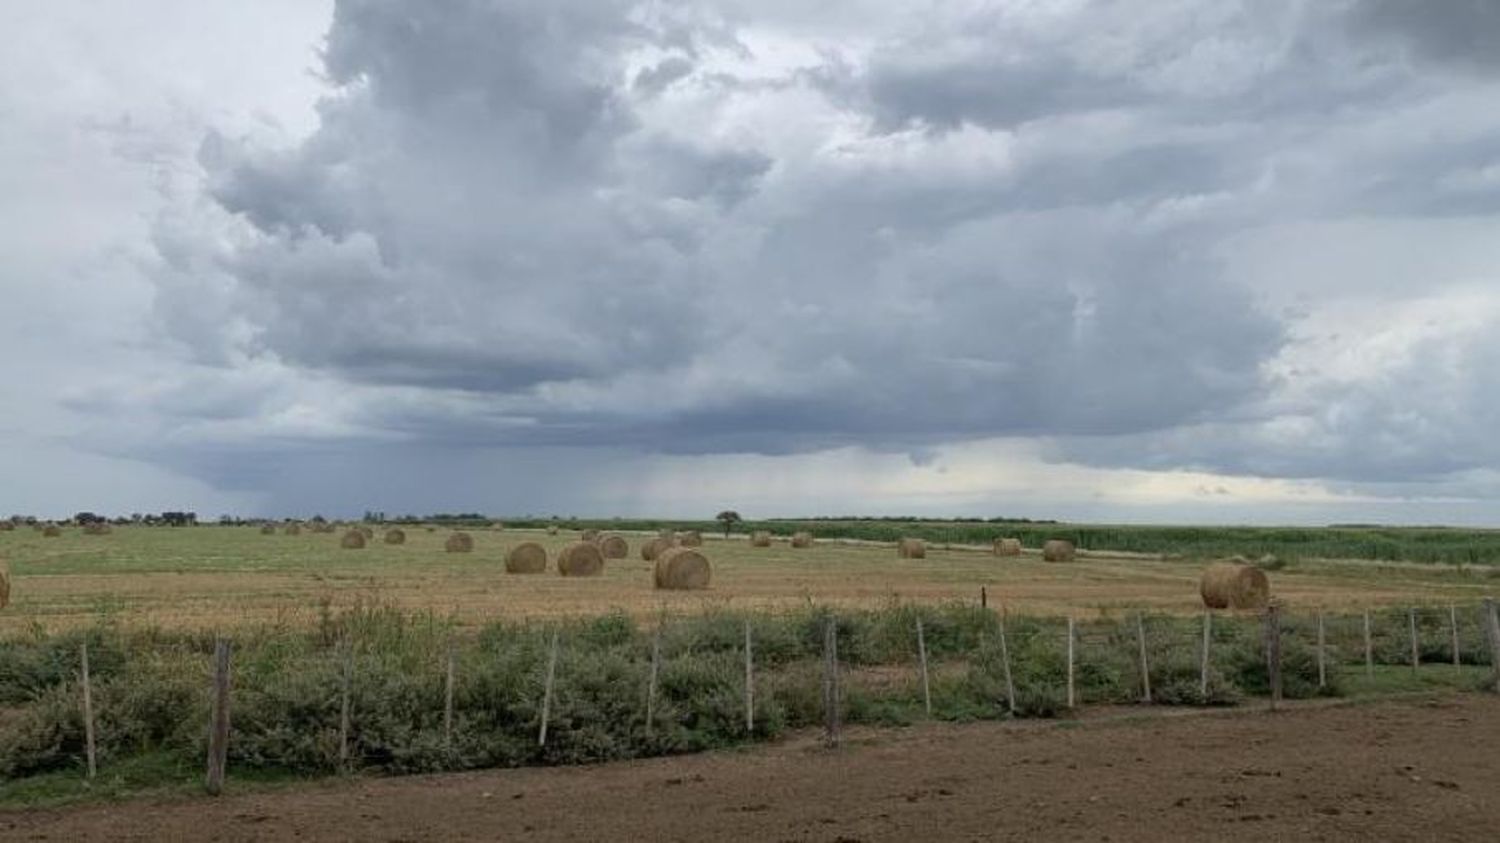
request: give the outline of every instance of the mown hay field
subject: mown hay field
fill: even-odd
[[[172,629],[221,629],[244,623],[302,623],[316,617],[322,607],[379,604],[440,613],[468,626],[492,621],[600,614],[617,608],[641,619],[661,613],[692,614],[708,609],[793,608],[811,604],[870,608],[902,602],[977,601],[983,587],[991,603],[1024,613],[1070,613],[1082,618],[1138,610],[1186,613],[1200,611],[1199,582],[1204,560],[1166,560],[1086,551],[1070,563],[1044,563],[1034,546],[1019,557],[997,557],[986,547],[928,546],[926,559],[900,559],[891,544],[818,541],[812,548],[794,549],[779,535],[770,548],[755,547],[740,533],[729,539],[709,534],[703,551],[712,564],[712,586],[703,591],[663,591],[653,588],[653,563],[640,559],[639,545],[655,534],[622,532],[631,544],[628,558],[607,560],[602,577],[566,578],[556,575],[556,552],[579,537],[574,530],[473,530],[473,553],[446,553],[447,529],[409,528],[405,545],[371,542],[364,549],[342,549],[339,533],[263,534],[256,527],[123,527],[107,535],[87,535],[71,527],[58,539],[27,530],[0,533],[0,560],[7,561],[13,580],[12,605],[0,613],[0,632],[70,628],[108,616],[119,622]],[[1301,560],[1270,574],[1273,596],[1292,609],[1344,610],[1369,606],[1471,602],[1500,591],[1493,568]],[[521,541],[536,541],[549,552],[545,574],[506,574],[505,554]]]

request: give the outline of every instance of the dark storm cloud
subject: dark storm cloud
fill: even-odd
[[[1069,456],[1100,464],[1364,478],[1461,470],[1491,457],[1442,458],[1479,429],[1437,434],[1438,415],[1394,424],[1402,399],[1389,383],[1323,381],[1293,401],[1271,368],[1292,342],[1285,313],[1227,277],[1215,247],[1237,231],[1292,218],[1494,212],[1500,176],[1490,143],[1500,126],[1457,119],[1484,91],[1447,89],[1348,32],[1401,29],[1390,11],[1285,2],[1189,4],[1196,14],[1165,14],[1152,4],[1097,3],[1055,14],[991,7],[962,15],[937,11],[914,30],[877,16],[845,44],[804,34],[829,24],[819,16],[732,9],[724,20],[688,5],[457,1],[441,3],[340,2],[328,35],[318,128],[294,145],[212,135],[199,152],[212,226],[194,216],[158,224],[158,321],[203,362],[228,367],[251,361],[345,386],[333,425],[431,446],[621,447],[657,453],[794,452],[853,444],[918,452],[943,442],[998,436],[1055,437]],[[1307,441],[1278,434],[1281,416],[1301,418]],[[157,395],[168,415],[192,414],[192,401]],[[1472,416],[1491,420],[1494,403],[1475,398]],[[1371,456],[1360,443],[1389,440],[1393,447]]]
[[[1488,71],[1500,70],[1500,5],[1490,0],[1445,0],[1441,2],[1421,2],[1417,0],[1355,0],[1351,14],[1357,32],[1392,38],[1407,46],[1419,57],[1426,60]]]

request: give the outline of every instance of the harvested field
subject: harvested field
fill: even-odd
[[[1500,732],[1500,704],[1493,698],[1470,695],[1350,706],[1307,704],[1273,715],[1258,712],[1112,717],[1065,727],[1046,722],[928,725],[902,730],[852,729],[842,750],[826,751],[811,733],[753,750],[590,766],[327,782],[271,792],[232,782],[227,798],[172,797],[80,808],[0,812],[0,836],[18,839],[99,840],[219,839],[415,840],[439,836],[454,840],[895,840],[928,839],[989,840],[1489,840],[1500,821],[1500,773],[1490,736]],[[587,793],[588,810],[578,810],[580,793]]]
[[[897,599],[915,601],[976,600],[982,585],[992,601],[1023,612],[1099,615],[1143,609],[1187,613],[1200,612],[1201,561],[1084,554],[1068,565],[1043,564],[1033,550],[1001,561],[988,546],[956,550],[929,543],[923,565],[898,560],[890,544],[825,542],[796,551],[784,542],[756,549],[742,535],[729,540],[706,535],[703,550],[713,567],[712,588],[696,592],[660,592],[653,588],[653,563],[635,558],[611,560],[601,577],[504,577],[505,552],[522,541],[538,541],[552,559],[572,536],[550,536],[542,529],[476,534],[473,553],[445,553],[445,533],[411,530],[405,545],[374,544],[358,554],[340,550],[338,535],[307,532],[291,536],[260,536],[256,528],[124,528],[105,536],[84,537],[76,531],[46,541],[34,531],[0,532],[0,557],[8,560],[13,578],[13,604],[0,615],[0,631],[21,632],[35,622],[52,629],[92,623],[104,612],[123,623],[198,628],[314,616],[320,600],[339,605],[375,601],[412,609],[430,609],[474,624],[486,618],[598,614],[617,607],[644,618],[661,610],[688,614],[709,607],[795,607],[811,600],[832,606],[876,607]],[[1299,561],[1274,574],[1276,598],[1293,610],[1475,601],[1500,590],[1492,568],[1350,562]]]

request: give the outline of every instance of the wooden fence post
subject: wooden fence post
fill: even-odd
[[[823,691],[825,711],[825,745],[829,748],[837,748],[841,741],[840,733],[837,634],[836,619],[831,615],[825,620],[824,639],[824,676]]]
[[[1014,716],[1017,710],[1015,687],[1014,685],[1004,620],[1004,609],[1002,605],[999,615],[999,624],[998,631],[1004,675],[1007,691],[1007,705],[1009,713]]]
[[[752,642],[750,622],[748,616],[744,622],[745,691],[745,713],[747,734],[753,734],[754,729],[753,670]]]
[[[1274,602],[1267,606],[1265,617],[1265,628],[1268,675],[1270,687],[1270,709],[1275,711],[1282,697],[1280,609]]]
[[[1455,669],[1461,669],[1460,641],[1458,619],[1456,605],[1450,603],[1450,624],[1452,644],[1452,663]]]
[[[922,619],[917,616],[915,625],[920,666],[924,700],[924,708],[927,716],[931,717],[932,713],[928,661]]]
[[[1075,620],[1071,614],[1067,619],[1067,708],[1074,709],[1076,704],[1075,687],[1075,645],[1076,639]]]
[[[87,778],[91,780],[97,775],[95,734],[91,687],[91,679],[88,652],[88,644],[86,639],[81,646],[81,666],[82,700],[86,745]]]
[[[987,608],[987,592],[985,586],[981,586],[981,608]]]
[[[1416,609],[1410,606],[1408,613],[1410,636],[1411,664],[1414,672],[1419,671],[1420,661],[1419,643],[1416,620]]]
[[[339,762],[341,770],[347,771],[349,766],[352,698],[353,646],[346,638],[343,651],[341,677],[341,694],[339,740]]]
[[[1366,671],[1367,679],[1373,679],[1374,668],[1372,635],[1371,616],[1370,609],[1365,609],[1363,619],[1363,633],[1365,657]]]
[[[1486,627],[1490,650],[1494,690],[1500,694],[1500,615],[1497,615],[1497,607],[1494,598],[1485,598],[1483,608],[1484,616],[1483,621]]]
[[[1317,616],[1317,645],[1318,687],[1322,689],[1326,688],[1327,683],[1325,650],[1326,646],[1325,620],[1324,613],[1320,610]]]
[[[653,735],[655,715],[654,709],[660,665],[661,641],[661,633],[660,624],[653,633],[652,649],[647,691],[645,731],[648,737]]]
[[[450,640],[447,653],[445,681],[444,734],[445,746],[451,748],[453,731],[455,682],[456,667],[454,646]]]
[[[230,727],[230,644],[226,639],[220,638],[216,640],[215,651],[206,782],[207,793],[218,796],[222,790],[226,775],[227,755]]]
[[[552,701],[556,667],[559,646],[557,629],[554,628],[551,639],[550,651],[544,685],[544,695],[538,735],[538,747],[545,746],[546,739]]]
[[[1200,696],[1204,702],[1207,702],[1211,660],[1210,656],[1211,644],[1212,611],[1204,611],[1202,627],[1202,640],[1200,670]]]
[[[1147,704],[1152,704],[1152,699],[1146,637],[1144,626],[1143,614],[1137,613],[1137,625],[1139,649],[1139,666],[1141,674],[1143,693],[1143,701]]]

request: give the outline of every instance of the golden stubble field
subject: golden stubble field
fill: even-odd
[[[365,550],[341,549],[338,534],[263,535],[255,528],[225,527],[170,528],[124,527],[102,536],[86,536],[74,527],[50,540],[28,529],[0,533],[0,559],[8,563],[14,583],[12,606],[0,612],[0,633],[63,628],[108,617],[132,625],[205,630],[268,622],[296,624],[313,621],[322,605],[382,604],[452,616],[466,626],[503,618],[514,620],[623,610],[639,617],[700,612],[709,608],[789,608],[810,603],[849,607],[874,607],[895,602],[977,601],[983,586],[992,606],[1003,604],[1012,612],[1090,616],[1142,609],[1186,614],[1200,609],[1196,583],[1204,562],[1089,554],[1072,563],[1044,563],[1032,548],[1022,558],[998,558],[981,548],[929,547],[926,560],[898,559],[892,546],[822,541],[810,549],[793,549],[782,539],[769,548],[752,548],[743,538],[708,537],[704,550],[714,565],[712,589],[701,592],[660,592],[652,586],[651,564],[640,559],[639,545],[648,535],[629,532],[630,558],[610,561],[602,578],[562,578],[551,566],[545,575],[507,575],[502,568],[505,550],[522,541],[541,541],[551,555],[577,535],[524,530],[474,530],[474,553],[445,553],[446,529],[409,528],[405,545],[387,546],[377,537]],[[1271,574],[1274,595],[1292,609],[1467,603],[1500,591],[1500,581],[1484,569],[1346,561],[1300,561]]]

